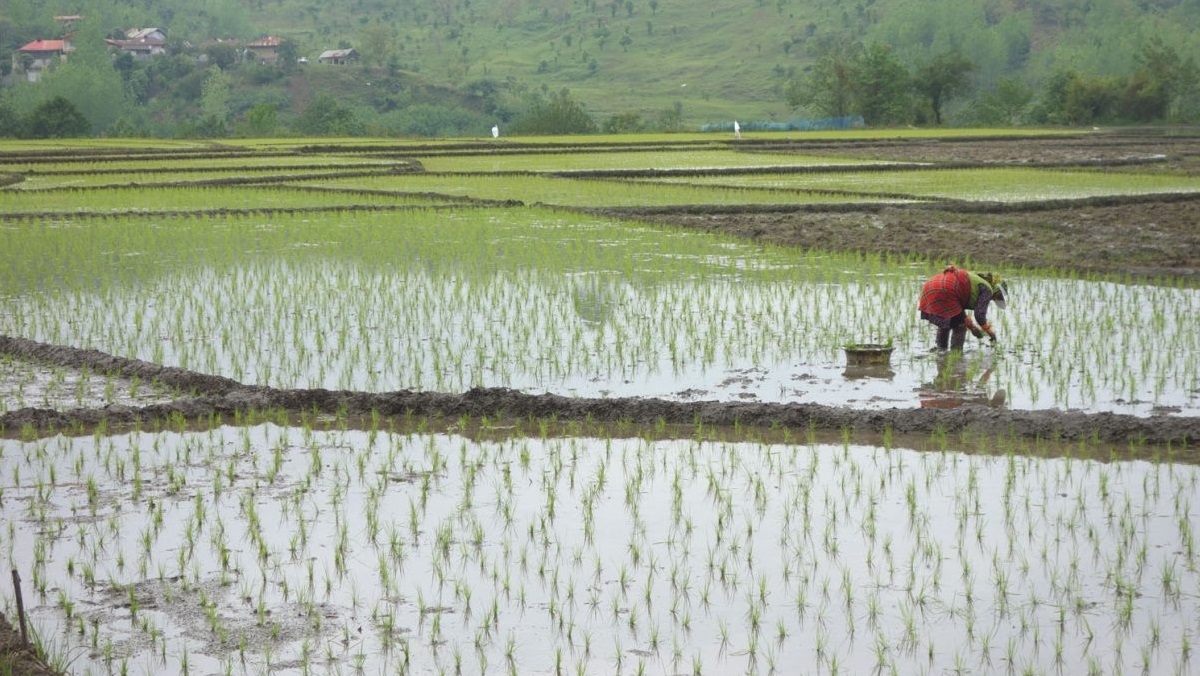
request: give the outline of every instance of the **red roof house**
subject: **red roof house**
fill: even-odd
[[[51,66],[55,61],[66,58],[66,54],[72,49],[67,40],[35,40],[17,50],[13,57],[13,72],[25,71],[28,82],[35,82],[40,79],[43,70]]]

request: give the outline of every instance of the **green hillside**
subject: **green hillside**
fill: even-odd
[[[110,0],[7,0],[0,12],[0,47],[9,54],[31,40],[58,37],[63,30],[55,15],[85,14],[75,37],[109,38],[127,28],[157,26],[168,32],[168,52],[178,63],[171,74],[139,62],[121,72],[133,101],[122,103],[120,114],[100,115],[76,86],[59,88],[90,119],[92,133],[133,129],[166,135],[194,129],[212,112],[230,133],[246,128],[248,112],[261,105],[275,110],[274,130],[290,128],[320,93],[328,93],[355,120],[346,133],[440,133],[506,124],[563,91],[601,127],[616,114],[641,127],[697,126],[709,121],[780,120],[833,113],[865,114],[868,124],[927,123],[933,119],[927,97],[897,80],[897,74],[918,77],[935,58],[951,53],[968,65],[963,83],[945,94],[943,119],[947,124],[1195,121],[1200,108],[1195,65],[1200,59],[1200,0],[717,0],[703,5],[682,0],[206,0],[202,2]],[[269,35],[282,37],[309,65],[288,64],[269,73],[251,64],[228,64],[224,79],[210,84],[207,111],[203,103],[207,66],[186,68],[213,38],[254,39]],[[849,85],[874,91],[891,83],[903,85],[886,95],[908,97],[879,114],[861,90],[841,109],[813,92],[816,75],[838,66],[837,55],[857,66]],[[6,63],[4,98],[10,115],[28,115],[53,88],[30,92]],[[354,67],[315,63],[321,51],[354,46],[361,59]],[[892,59],[901,69],[861,75],[870,59]],[[103,50],[92,50],[90,57],[99,68]],[[224,109],[214,90],[228,89]]]

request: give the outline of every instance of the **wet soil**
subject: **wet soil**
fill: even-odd
[[[608,210],[610,214],[790,246],[824,249],[928,256],[933,262],[970,262],[985,266],[1040,267],[1140,278],[1175,276],[1200,282],[1200,194],[1165,194],[1013,204],[940,202],[896,205],[812,206],[791,210],[705,208],[702,214],[692,210]],[[1106,171],[1200,175],[1200,137],[1119,133],[1070,137],[977,139],[904,140],[752,147],[754,151],[830,153],[853,158],[948,166],[1044,166]]]
[[[33,648],[22,641],[20,632],[11,624],[6,616],[0,613],[0,672],[21,676],[51,676],[58,673],[42,660],[38,658]]]

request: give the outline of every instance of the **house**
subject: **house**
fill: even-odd
[[[345,65],[358,61],[358,54],[354,48],[345,49],[327,50],[321,53],[318,58],[319,63],[339,65]]]
[[[166,41],[166,33],[162,29],[156,28],[135,28],[126,31],[126,39],[131,40],[141,40]]]
[[[81,15],[54,15],[54,20],[63,26],[64,30],[70,31],[74,28],[75,24],[85,18]]]
[[[132,54],[135,59],[144,59],[166,53],[165,44],[166,37],[164,32],[157,28],[143,28],[141,29],[130,29],[125,33],[126,39],[106,39],[107,44],[124,52]]]
[[[41,78],[43,71],[50,67],[59,60],[66,60],[67,54],[72,48],[68,40],[36,40],[25,45],[16,51],[13,56],[13,72],[25,72],[28,82],[36,82]]]
[[[278,37],[270,36],[247,43],[245,50],[247,58],[252,58],[262,63],[274,63],[278,57],[278,50],[282,43],[282,39]]]

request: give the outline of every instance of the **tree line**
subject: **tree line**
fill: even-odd
[[[960,119],[971,124],[1011,126],[1030,124],[1068,125],[1129,124],[1200,121],[1200,70],[1194,60],[1155,37],[1144,43],[1129,74],[1097,76],[1070,69],[1058,71],[1036,92],[1016,76],[1002,77],[963,105]],[[789,81],[784,93],[791,108],[810,111],[820,117],[836,117],[861,114],[869,125],[943,124],[947,104],[972,92],[972,75],[978,66],[956,49],[947,50],[909,69],[886,44],[843,41],[828,44],[807,74]]]

